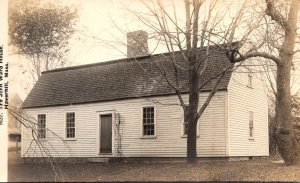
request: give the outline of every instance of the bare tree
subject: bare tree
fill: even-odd
[[[274,116],[275,116],[276,98],[276,66],[272,61],[266,60],[263,63],[260,71],[261,73],[267,94],[269,103],[269,149],[270,155],[274,155],[273,156],[278,154],[278,150],[276,142],[276,133],[275,135],[276,127],[276,122]],[[294,125],[293,126],[298,123],[300,111],[299,113],[300,106],[299,105],[299,92],[295,93],[295,91],[299,91],[299,85],[296,83],[298,79],[299,80],[298,70],[296,69],[297,63],[294,58],[293,64],[295,68],[293,69],[292,67],[291,76],[291,82],[290,89],[292,93],[294,92],[291,96],[291,104],[292,108],[291,119]]]
[[[77,19],[77,9],[73,7],[64,6],[54,3],[45,2],[30,0],[16,1],[12,0],[9,4],[9,43],[14,53],[26,58],[29,64],[29,72],[32,77],[33,81],[31,84],[34,84],[40,76],[42,71],[53,69],[58,67],[62,67],[68,64],[68,62],[65,57],[69,49],[68,42],[75,31],[74,25]],[[48,128],[41,128],[36,119],[27,114],[21,110],[17,110],[10,106],[8,111],[10,118],[15,120],[25,131],[29,130],[31,135],[31,141],[28,149],[23,149],[23,156],[28,158],[38,156],[46,159],[52,168],[54,175],[56,181],[58,177],[62,181],[64,177],[64,173],[61,169],[59,163],[55,157],[57,155],[55,150],[50,141],[43,141],[42,136],[46,134],[61,141],[67,149],[69,149],[63,138]]]
[[[224,5],[224,2],[195,0],[191,1],[187,0],[184,1],[186,19],[184,28],[181,27],[176,14],[176,8],[173,1],[169,3],[169,9],[162,1],[158,0],[155,2],[141,2],[148,8],[149,12],[143,14],[154,16],[154,20],[145,19],[139,14],[133,11],[131,12],[138,16],[140,21],[149,27],[155,33],[159,35],[158,40],[163,42],[171,56],[171,60],[174,64],[174,69],[175,83],[172,87],[178,96],[181,105],[188,117],[188,123],[187,156],[189,162],[195,162],[196,156],[196,127],[198,120],[214,95],[218,88],[218,84],[224,73],[218,76],[214,88],[210,93],[203,106],[198,107],[199,103],[199,92],[201,73],[198,69],[200,64],[206,65],[208,59],[199,59],[201,55],[209,55],[209,48],[212,44],[216,45],[222,42],[227,44],[223,47],[232,63],[236,63],[241,62],[254,57],[264,58],[272,61],[276,65],[276,101],[275,118],[277,122],[276,135],[280,153],[286,164],[290,164],[294,163],[295,145],[293,138],[293,132],[291,128],[291,103],[290,80],[293,56],[298,51],[294,51],[296,36],[296,31],[298,8],[299,1],[293,0],[280,3],[286,7],[279,10],[275,0],[270,0],[255,2],[265,7],[264,13],[259,14],[255,19],[256,22],[251,22],[249,27],[243,27],[242,36],[236,36],[237,28],[241,27],[242,21],[246,21],[244,15],[256,9],[252,4],[252,10],[244,5],[236,11],[234,18],[229,25],[223,26],[223,32],[219,25],[221,20],[215,17],[226,17],[214,14],[214,11],[217,5]],[[183,53],[184,62],[188,63],[189,77],[189,108],[187,108],[182,98],[182,94],[178,87],[178,67],[172,59],[175,48]],[[253,34],[258,33],[261,39],[253,42]],[[205,45],[207,49],[206,52],[199,53],[199,49],[204,48]],[[239,40],[239,45],[231,44],[234,40]],[[205,8],[207,13],[200,13]],[[258,30],[263,30],[263,32],[256,32]],[[169,10],[173,10],[173,15]]]
[[[61,167],[59,162],[55,156],[58,156],[54,146],[52,145],[50,141],[45,141],[44,139],[46,136],[59,141],[63,144],[66,149],[70,150],[68,145],[65,140],[56,133],[50,129],[46,127],[42,127],[35,118],[25,112],[21,109],[17,109],[14,107],[9,107],[8,111],[8,115],[16,121],[16,123],[20,124],[23,130],[22,131],[22,135],[31,134],[31,140],[29,145],[27,149],[23,149],[24,154],[23,152],[22,156],[30,161],[31,160],[35,161],[37,157],[43,158],[40,160],[47,163],[51,166],[54,176],[54,180],[64,181],[66,176]]]
[[[15,49],[15,53],[25,56],[30,62],[32,70],[31,73],[35,81],[39,78],[42,71],[64,66],[66,63],[65,55],[68,51],[68,40],[75,31],[74,26],[77,16],[77,9],[65,6],[65,7],[53,3],[47,4],[35,1],[32,5],[30,0],[28,0],[27,3],[15,1],[10,2],[9,15],[9,33],[10,43]]]
[[[266,5],[265,14],[271,18],[271,21],[275,22],[280,28],[281,31],[275,33],[281,35],[281,39],[278,40],[279,44],[272,44],[273,48],[276,48],[276,52],[272,54],[264,52],[262,52],[258,49],[254,49],[245,54],[239,54],[239,57],[235,59],[235,63],[253,57],[261,57],[266,58],[273,61],[277,65],[276,76],[276,93],[275,118],[277,126],[276,129],[276,134],[277,144],[279,148],[279,151],[286,164],[293,164],[295,159],[296,150],[297,150],[294,138],[291,121],[291,102],[290,81],[291,71],[293,63],[293,58],[296,51],[294,50],[295,46],[296,39],[297,21],[299,5],[299,1],[297,0],[286,1],[287,10],[286,15],[282,13],[274,0],[265,0]]]
[[[192,0],[181,1],[182,4],[172,1],[164,1],[158,0],[156,1],[140,1],[148,11],[146,12],[138,12],[129,8],[127,9],[138,18],[138,20],[148,28],[152,39],[156,41],[156,46],[150,51],[137,37],[135,41],[139,43],[146,55],[150,56],[152,62],[157,70],[154,74],[150,72],[143,65],[138,62],[138,55],[133,56],[136,62],[147,75],[159,83],[173,90],[179,98],[179,104],[183,110],[188,122],[187,143],[187,160],[190,164],[196,162],[197,155],[196,144],[197,123],[217,91],[223,78],[227,73],[232,71],[241,64],[233,64],[228,62],[224,67],[222,71],[204,81],[201,80],[204,76],[207,67],[211,67],[209,63],[209,58],[213,55],[212,48],[216,48],[225,54],[232,62],[236,54],[236,50],[240,46],[235,41],[235,32],[238,25],[242,20],[241,16],[246,8],[243,4],[241,7],[236,8],[236,16],[229,21],[228,25],[224,25],[224,17],[228,16],[229,7],[224,11],[217,11],[224,8],[224,3],[218,3],[218,1]],[[168,54],[162,54],[165,60],[170,63],[171,68],[166,68],[161,64],[159,59],[152,54],[159,45],[163,45]],[[183,96],[186,92],[186,88],[182,88],[182,84],[180,82],[183,72],[188,72],[188,101],[185,101]],[[212,84],[212,88],[209,92],[207,98],[203,98],[203,104],[200,106],[200,92],[208,84]],[[179,16],[177,7],[185,7],[185,18],[183,21]],[[119,30],[125,34],[129,32],[116,25]],[[117,48],[110,40],[105,43]],[[122,44],[127,46],[127,42]],[[123,41],[119,40],[118,44]],[[160,103],[158,100],[154,102]]]

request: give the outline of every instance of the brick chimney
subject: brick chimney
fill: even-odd
[[[146,31],[139,30],[137,31],[127,33],[127,56],[128,58],[132,58],[137,57],[144,56],[148,55],[148,35]]]

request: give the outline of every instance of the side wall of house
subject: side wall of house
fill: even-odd
[[[231,78],[228,90],[228,140],[229,152],[228,152],[230,156],[269,156],[268,143],[268,106],[266,93],[265,93],[261,76],[257,71],[258,68],[253,70],[249,70],[244,67],[239,67],[233,74]],[[250,137],[250,131],[249,124],[250,112],[253,112],[253,137]],[[248,77],[249,73],[252,79],[252,88],[249,84],[249,79]],[[248,61],[246,65],[251,65]]]
[[[113,148],[114,156],[134,157],[186,157],[186,144],[187,138],[183,137],[183,112],[179,104],[177,96],[165,96],[161,97],[115,101],[77,105],[59,106],[30,109],[26,109],[26,113],[36,119],[38,114],[46,114],[46,127],[53,131],[57,136],[48,131],[46,140],[42,141],[46,148],[50,151],[52,156],[63,157],[99,157],[99,123],[99,114],[112,112],[114,114],[113,129]],[[226,91],[219,91],[214,97],[199,122],[198,130],[200,135],[197,139],[197,151],[199,157],[207,157],[226,156],[226,132],[225,101]],[[156,138],[141,138],[142,128],[142,106],[155,106],[156,132]],[[30,130],[23,128],[22,143],[22,156],[41,156],[39,148],[34,142],[30,145],[32,138]],[[75,112],[76,124],[76,137],[74,140],[64,141],[57,137],[65,138],[65,116],[66,112]],[[201,96],[202,101],[208,94],[204,92]],[[160,103],[155,103],[152,101],[157,101]],[[187,96],[184,97],[187,102]],[[121,125],[118,126],[119,120]],[[26,153],[29,148],[30,150]]]

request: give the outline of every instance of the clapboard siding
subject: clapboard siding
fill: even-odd
[[[253,83],[253,88],[248,87],[248,73],[249,71],[242,67],[233,73],[230,82],[228,92],[228,130],[229,156],[269,156],[268,145],[268,108],[267,99],[260,76],[261,75],[252,73]],[[254,117],[253,124],[254,122],[254,139],[249,139],[249,111],[253,111]]]
[[[121,137],[121,155],[125,157],[186,157],[186,144],[187,138],[182,137],[183,123],[183,113],[181,107],[177,105],[172,105],[179,102],[177,96],[164,96],[162,97],[150,98],[163,104],[155,104],[147,99],[132,99],[106,102],[76,105],[60,106],[26,109],[26,112],[36,118],[38,114],[46,114],[47,127],[63,138],[65,137],[65,112],[75,112],[76,120],[76,141],[65,141],[65,145],[61,140],[47,134],[47,141],[43,142],[47,148],[56,150],[51,155],[62,157],[98,157],[99,127],[99,114],[103,111],[111,110],[116,114],[120,114],[120,118],[114,117],[121,120],[119,130]],[[199,122],[198,128],[200,137],[197,138],[197,152],[199,157],[226,156],[225,103],[226,91],[219,91],[214,97]],[[156,138],[150,139],[145,139],[141,138],[142,117],[142,107],[148,105],[155,106],[156,112]],[[22,156],[28,148],[31,140],[30,132],[23,128]],[[114,156],[117,156],[118,142],[117,127],[115,121],[113,121],[114,145]],[[41,156],[31,149],[30,156]],[[202,102],[208,94],[204,93],[200,97]],[[183,97],[187,102],[187,94]]]

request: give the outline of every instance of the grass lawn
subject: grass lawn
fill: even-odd
[[[281,163],[273,163],[270,159],[228,162],[230,161],[201,161],[195,164],[191,165],[184,162],[155,162],[151,163],[129,162],[104,164],[98,163],[60,163],[61,172],[59,171],[56,177],[50,165],[35,163],[24,163],[15,159],[10,158],[8,170],[9,170],[8,180],[11,181],[300,181],[300,164],[290,166],[286,166]]]

